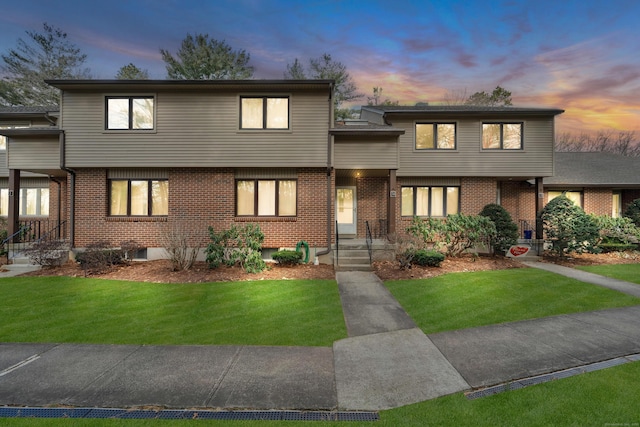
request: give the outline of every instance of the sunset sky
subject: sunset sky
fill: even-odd
[[[5,53],[21,38],[28,39],[25,30],[41,31],[43,21],[60,28],[88,57],[86,64],[94,78],[111,79],[121,66],[132,63],[149,72],[151,78],[164,79],[167,72],[158,50],[163,48],[175,53],[187,33],[208,33],[210,37],[225,41],[235,49],[245,49],[250,55],[257,79],[281,79],[288,63],[297,58],[306,63],[326,52],[345,64],[361,93],[371,96],[373,87],[383,87],[383,96],[407,105],[426,101],[433,104],[443,100],[448,93],[469,94],[482,90],[489,92],[498,85],[512,91],[514,105],[556,107],[567,111],[557,119],[557,131],[632,130],[640,132],[640,0],[462,0],[435,1],[243,0],[152,0],[68,1],[19,0],[4,3],[0,16],[0,52]]]

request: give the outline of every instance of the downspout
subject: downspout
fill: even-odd
[[[332,223],[331,219],[332,215],[332,198],[333,200],[331,175],[332,171],[332,137],[329,131],[327,133],[327,165],[326,169],[327,177],[327,201],[326,199],[327,207],[327,225],[326,229],[327,237],[327,248],[315,254],[317,256],[325,255],[330,253],[332,244],[331,242],[332,238]],[[333,95],[334,83],[330,83],[330,88],[328,104],[329,106],[328,112],[329,122],[329,130],[333,124],[333,113],[334,109],[333,102]]]
[[[69,192],[70,195],[69,200],[69,231],[70,247],[73,248],[75,239],[75,195],[76,173],[75,171],[65,166],[66,160],[66,140],[64,131],[62,130],[60,134],[60,169],[65,171],[70,174],[71,178]],[[59,205],[61,205],[61,201],[59,199]]]
[[[57,197],[58,202],[57,205],[57,209],[58,227],[59,227],[62,220],[61,215],[61,187],[62,183],[59,179],[55,177],[50,175],[49,179],[57,184],[58,188]],[[60,228],[57,229],[60,231]]]

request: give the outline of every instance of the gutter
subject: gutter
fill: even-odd
[[[69,231],[70,247],[73,248],[75,239],[75,194],[76,174],[75,170],[65,167],[66,159],[66,140],[64,130],[61,130],[59,138],[60,140],[60,169],[66,171],[71,177],[69,192],[70,196],[69,201]],[[61,205],[61,201],[59,201],[59,205]]]
[[[332,240],[332,198],[333,200],[331,175],[332,171],[332,136],[329,131],[327,134],[327,165],[326,169],[327,177],[327,201],[326,199],[327,207],[327,247],[326,249],[316,253],[315,256],[327,255],[331,252]],[[330,90],[328,102],[329,109],[328,113],[329,121],[328,126],[331,130],[333,122],[333,95],[334,85],[333,81],[330,85]]]

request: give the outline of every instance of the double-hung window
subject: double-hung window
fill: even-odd
[[[451,214],[455,214],[459,213],[459,207],[460,191],[459,187],[419,186],[408,186],[402,187],[401,216],[445,217]]]
[[[455,123],[417,123],[415,126],[415,148],[419,150],[427,149],[431,150],[435,149],[440,150],[454,150],[456,147],[456,127]]]
[[[236,216],[287,216],[292,217],[297,215],[297,181],[288,179],[278,179],[274,180],[262,179],[236,180]]]
[[[105,111],[106,121],[105,126],[107,130],[154,130],[154,96],[108,96],[105,101],[106,105]]]
[[[168,215],[168,180],[154,180],[150,179],[146,180],[128,179],[111,179],[109,182],[109,215],[114,216],[164,216]]]
[[[242,97],[240,108],[240,129],[289,129],[289,97],[264,97]]]
[[[523,148],[523,123],[483,123],[482,128],[482,148],[489,150],[495,149],[498,150],[519,150]]]

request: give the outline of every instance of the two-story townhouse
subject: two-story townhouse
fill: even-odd
[[[60,117],[55,128],[2,130],[9,138],[8,192],[29,173],[45,174],[52,179],[51,202],[69,224],[66,233],[74,248],[82,248],[98,240],[108,240],[114,245],[132,238],[147,248],[147,259],[163,257],[159,235],[176,227],[198,233],[204,243],[209,225],[218,230],[237,224],[258,223],[265,234],[264,248],[292,247],[304,239],[318,256],[330,251],[338,232],[341,238],[365,237],[367,224],[375,237],[404,230],[414,216],[444,217],[452,213],[477,214],[485,204],[499,202],[516,218],[533,218],[544,202],[543,178],[554,175],[554,119],[563,110],[538,108],[449,106],[400,107],[396,106],[363,106],[361,120],[333,124],[333,82],[324,80],[177,81],[57,80],[47,82],[61,90]],[[18,200],[9,197],[10,228],[17,229],[17,210]]]
[[[501,203],[514,218],[535,219],[536,214],[544,205],[543,178],[554,175],[554,120],[564,110],[544,108],[493,107],[459,106],[368,106],[362,108],[361,118],[376,125],[398,130],[395,155],[398,170],[389,170],[387,185],[390,190],[388,215],[390,231],[406,229],[413,217],[444,217],[453,213],[478,214],[485,205],[491,203]],[[367,193],[367,181],[363,179],[360,192]],[[375,151],[373,145],[362,142],[362,147],[370,146],[367,150]],[[519,184],[528,181],[535,183],[524,186]],[[361,177],[369,174],[365,171],[359,171]],[[338,186],[340,174],[339,169],[336,173]],[[538,236],[542,236],[542,229],[537,229]],[[336,151],[340,145],[336,140]]]
[[[265,235],[264,248],[280,248],[305,239],[313,248],[327,248],[327,213],[331,208],[331,183],[329,126],[333,115],[332,81],[187,81],[147,80],[141,81],[57,80],[47,82],[61,90],[61,109],[58,134],[48,136],[48,164],[38,166],[54,168],[67,178],[69,236],[74,248],[82,248],[98,240],[107,240],[117,246],[121,241],[133,239],[148,249],[146,256],[151,259],[164,256],[158,236],[177,227],[199,235],[200,244],[206,243],[208,226],[217,230],[249,222],[259,224]],[[27,149],[24,137],[14,133],[15,146]],[[12,171],[32,171],[32,167],[9,163]]]

